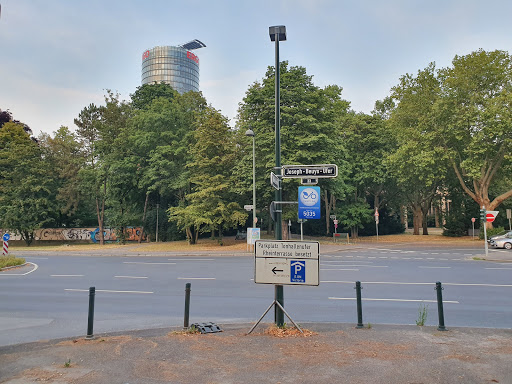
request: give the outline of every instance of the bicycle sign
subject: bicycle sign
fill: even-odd
[[[298,219],[320,219],[320,187],[299,187],[298,210]]]

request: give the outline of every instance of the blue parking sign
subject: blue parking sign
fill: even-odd
[[[10,237],[11,236],[7,233],[6,232],[3,236],[3,241],[9,241]]]
[[[320,208],[320,187],[299,187],[298,206],[298,219],[321,219]]]
[[[290,269],[291,282],[298,283],[305,283],[306,265],[305,261],[296,260],[292,260],[290,261],[290,265],[291,271]]]

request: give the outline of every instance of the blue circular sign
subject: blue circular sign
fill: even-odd
[[[10,237],[11,236],[7,233],[3,235],[3,240],[5,241],[9,241]]]

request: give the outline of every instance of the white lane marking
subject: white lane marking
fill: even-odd
[[[124,293],[143,294],[152,294],[155,292],[145,291],[130,291],[110,290],[96,290],[95,292],[115,293]],[[78,292],[89,292],[89,290],[87,289],[64,289],[65,291]]]
[[[176,263],[158,262],[124,262],[122,263],[129,264],[138,264],[155,265],[175,265]]]
[[[71,275],[73,274],[68,275],[62,274],[64,275],[49,275],[52,277],[82,277],[85,275]]]
[[[512,284],[496,284],[474,283],[442,283],[443,286],[471,286],[494,287],[512,287]],[[362,284],[377,284],[400,285],[434,285],[434,283],[428,282],[430,283],[418,282],[362,282]],[[348,281],[322,280],[321,283],[336,283],[351,284],[355,283],[352,281]]]
[[[123,278],[140,279],[146,279],[149,277],[145,276],[113,276],[116,278]]]
[[[320,268],[320,270],[325,271],[336,271],[334,270],[339,271],[359,271],[359,269],[332,269]]]
[[[512,268],[501,267],[498,267],[494,268],[484,268],[487,270],[512,270]]]
[[[188,259],[184,259],[170,258],[169,261],[215,261],[215,259],[196,259],[192,258]]]
[[[383,299],[375,298],[363,298],[360,300],[365,301],[383,301],[404,302],[420,302],[435,303],[438,301],[436,300],[430,300],[408,299],[387,299],[381,298]],[[332,297],[328,297],[328,299],[333,300],[356,300],[356,298],[348,298]],[[447,301],[443,300],[443,303],[458,304],[459,304],[459,301]]]
[[[15,274],[0,274],[0,276],[24,276],[29,274],[33,272],[38,269],[38,265],[34,263],[30,262],[27,262],[27,264],[31,264],[35,267],[33,269],[25,273]]]
[[[418,266],[418,268],[431,269],[449,269],[452,267],[440,266]]]
[[[179,277],[176,279],[181,280],[216,280],[216,278],[206,277]]]

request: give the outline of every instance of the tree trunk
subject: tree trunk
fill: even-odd
[[[422,224],[423,218],[423,214],[421,209],[422,208],[415,205],[411,208],[413,208],[413,235],[419,235],[420,233],[420,227],[422,227],[423,223]]]

